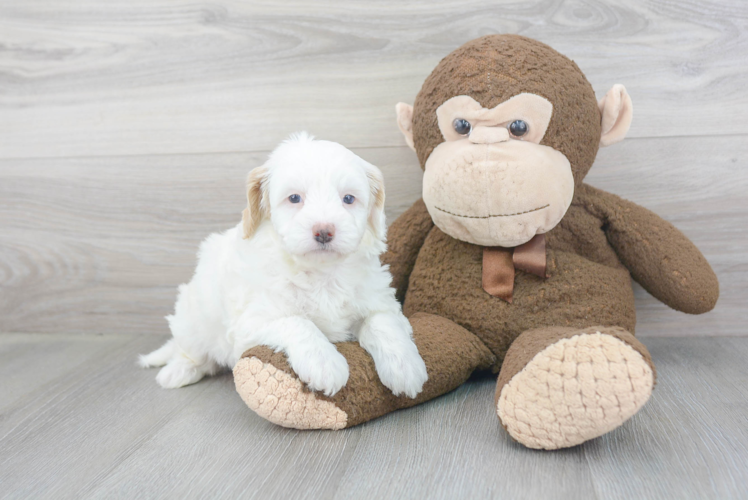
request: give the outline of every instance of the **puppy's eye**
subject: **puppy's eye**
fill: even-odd
[[[349,195],[345,195],[343,199],[343,202],[347,204],[353,204],[355,200],[355,198],[353,195],[347,194]]]
[[[528,124],[522,120],[515,120],[508,127],[510,132],[512,136],[519,137],[524,136],[528,132],[529,128]]]
[[[294,204],[301,202],[301,196],[298,194],[293,194],[288,197],[289,201]]]
[[[468,135],[471,131],[471,125],[466,119],[458,118],[453,121],[453,125],[454,129],[458,134],[463,135]]]

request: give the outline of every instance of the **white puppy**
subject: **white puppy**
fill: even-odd
[[[356,340],[371,354],[382,383],[398,395],[416,396],[427,379],[426,367],[412,339],[412,329],[395,297],[387,267],[380,264],[379,256],[385,249],[384,185],[380,171],[339,144],[316,140],[302,132],[279,145],[264,165],[251,171],[247,182],[248,205],[241,223],[225,232],[211,235],[200,245],[197,268],[191,282],[180,286],[174,314],[167,317],[173,337],[161,348],[139,359],[143,367],[163,366],[156,379],[164,388],[174,388],[197,382],[207,374],[213,374],[221,367],[232,367],[247,349],[261,344],[284,352],[297,376],[311,388],[332,396],[346,384],[349,374],[347,362],[331,343]]]

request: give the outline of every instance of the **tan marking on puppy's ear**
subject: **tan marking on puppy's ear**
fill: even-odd
[[[385,241],[386,237],[386,226],[384,210],[385,198],[385,193],[383,177],[379,169],[372,165],[367,168],[366,174],[369,181],[371,195],[370,202],[370,210],[368,220],[369,227],[379,241]]]
[[[608,146],[623,140],[631,125],[633,114],[632,102],[624,86],[620,84],[616,84],[609,90],[603,98],[599,100],[598,105],[601,115],[601,132],[600,147]]]
[[[250,238],[259,226],[263,219],[269,217],[270,208],[268,204],[266,183],[267,179],[267,171],[266,167],[262,166],[254,169],[248,174],[247,181],[247,207],[243,210],[242,215],[244,239]]]
[[[414,151],[415,151],[414,145],[412,123],[413,115],[413,106],[405,103],[400,102],[396,105],[397,121],[398,126],[405,139],[408,146]]]

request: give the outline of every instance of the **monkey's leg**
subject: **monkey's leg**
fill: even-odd
[[[498,416],[503,426],[514,439],[528,447],[542,449],[556,449],[574,446],[602,435],[616,428],[640,410],[650,396],[654,386],[656,374],[649,352],[630,332],[618,327],[593,327],[582,329],[559,327],[548,327],[526,331],[515,340],[508,350],[498,378],[495,401]]]
[[[449,320],[432,314],[416,313],[409,318],[414,330],[414,340],[426,365],[429,378],[420,394],[414,399],[403,396],[397,398],[380,382],[372,357],[355,342],[335,344],[339,351],[348,360],[350,374],[346,386],[332,397],[309,391],[292,370],[283,353],[275,353],[267,347],[255,347],[246,352],[234,368],[234,378],[237,391],[248,406],[262,417],[278,425],[300,429],[340,429],[357,425],[398,409],[410,407],[448,392],[459,386],[477,369],[488,369],[495,361],[495,357],[476,336]]]

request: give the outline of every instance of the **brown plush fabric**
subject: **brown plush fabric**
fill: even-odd
[[[655,374],[656,370],[650,354],[646,347],[631,334],[622,328],[615,327],[594,326],[582,329],[563,327],[548,327],[526,331],[513,342],[507,353],[498,378],[495,396],[495,404],[497,404],[502,388],[533,359],[535,355],[559,340],[583,334],[593,334],[598,332],[612,336],[624,342],[639,352]]]
[[[449,98],[461,95],[471,96],[485,108],[491,109],[511,97],[524,92],[536,94],[549,100],[554,106],[552,118],[542,143],[563,153],[571,164],[575,180],[578,185],[594,162],[600,139],[600,113],[593,89],[582,72],[575,63],[541,42],[517,35],[488,35],[467,43],[445,57],[427,78],[414,103],[413,130],[414,145],[422,168],[435,147],[444,141],[438,126],[436,109]]]
[[[392,286],[396,291],[396,297],[401,303],[404,299],[409,278],[421,247],[430,230],[435,226],[422,199],[419,199],[416,203],[397,218],[388,229],[388,251],[381,257],[381,262],[388,265],[392,278]]]
[[[349,380],[345,387],[332,397],[316,394],[317,399],[332,402],[347,414],[347,427],[354,426],[398,409],[406,408],[434,398],[456,388],[467,380],[474,370],[485,370],[495,362],[495,357],[475,336],[447,319],[427,314],[417,314],[410,318],[414,331],[414,338],[426,365],[429,378],[418,398],[395,397],[379,380],[372,358],[355,342],[336,344],[337,349],[348,361],[350,371]],[[276,353],[266,347],[256,347],[244,353],[243,357],[255,357],[289,374],[293,374],[284,353]]]
[[[513,340],[526,330],[555,326],[582,328],[592,325],[619,326],[631,332],[635,330],[636,318],[629,270],[648,291],[671,307],[688,313],[701,313],[712,309],[718,297],[718,282],[711,268],[696,247],[674,227],[651,212],[630,202],[583,184],[578,188],[571,206],[561,223],[546,235],[549,277],[545,280],[517,270],[512,305],[486,294],[482,287],[482,247],[458,241],[434,227],[428,235],[413,267],[404,304],[405,315],[427,312],[449,318],[481,338],[501,362]],[[493,368],[498,371],[500,363]]]
[[[574,229],[575,215],[585,213],[573,207],[564,219],[570,219],[566,227],[557,227],[547,235],[548,273],[551,277],[545,279],[517,270],[512,305],[488,294],[481,287],[483,247],[456,240],[434,227],[425,241],[410,277],[410,283],[404,306],[406,317],[421,311],[449,318],[478,336],[497,357],[499,362],[492,368],[497,371],[511,343],[524,331],[547,326],[559,326],[583,328],[593,325],[618,325],[632,332],[635,327],[634,299],[628,272],[615,258],[604,263],[588,260],[585,256],[563,249],[557,249],[555,233]],[[601,233],[602,243],[606,238]]]
[[[585,185],[577,192],[577,198],[589,212],[596,215],[602,223],[602,228],[620,260],[631,273],[634,279],[656,298],[674,309],[691,314],[701,314],[713,309],[719,297],[719,283],[709,264],[693,243],[671,224],[650,211],[615,195]]]

